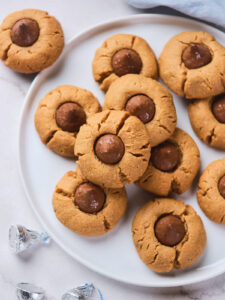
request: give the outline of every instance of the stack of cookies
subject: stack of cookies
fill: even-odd
[[[96,52],[93,62],[93,72],[94,78],[106,94],[102,108],[91,92],[74,86],[60,86],[49,92],[40,102],[35,115],[35,124],[41,140],[50,149],[60,155],[76,159],[78,166],[76,170],[67,172],[57,184],[53,197],[53,205],[56,215],[60,222],[75,232],[85,236],[97,236],[102,235],[113,229],[125,213],[127,201],[124,185],[133,183],[158,196],[168,197],[172,192],[182,194],[190,188],[200,166],[200,155],[197,145],[188,133],[176,127],[177,121],[176,111],[171,93],[158,81],[158,64],[152,50],[145,40],[136,36],[124,34],[118,34],[107,39]],[[174,268],[183,269],[191,265],[199,258],[205,247],[206,235],[202,221],[191,206],[170,198],[159,198],[148,203],[139,210],[133,221],[133,240],[139,256],[147,266],[157,272],[169,272]],[[160,73],[164,67],[160,65]]]
[[[126,34],[118,34],[108,38],[96,52],[93,61],[93,75],[95,80],[106,94],[102,108],[97,99],[90,91],[71,85],[59,86],[52,90],[40,101],[35,114],[35,125],[41,141],[51,150],[60,155],[77,161],[78,166],[75,171],[68,171],[57,184],[53,196],[53,206],[56,216],[61,223],[76,233],[89,237],[103,235],[113,229],[124,215],[127,205],[126,184],[134,184],[159,197],[141,207],[134,218],[132,228],[134,245],[141,259],[148,267],[157,272],[169,272],[173,269],[184,269],[196,262],[204,250],[206,243],[206,234],[202,221],[191,206],[169,197],[172,193],[182,194],[190,188],[200,168],[200,153],[196,144],[189,134],[176,127],[177,117],[172,95],[158,80],[159,74],[164,83],[176,94],[189,100],[188,112],[193,129],[202,141],[213,147],[225,149],[225,48],[217,42],[210,34],[203,32],[184,32],[175,36],[166,44],[159,58],[159,68],[154,52],[145,40],[137,36]],[[24,10],[9,15],[3,22],[0,28],[0,57],[8,67],[18,72],[27,73],[37,72],[49,66],[59,57],[64,45],[63,33],[59,22],[45,12],[36,10]],[[199,182],[198,201],[205,214],[214,222],[225,224],[225,159],[210,164],[203,173]]]
[[[212,147],[225,150],[225,53],[225,48],[215,40],[213,36],[205,32],[186,32],[177,35],[170,40],[166,45],[159,59],[160,67],[160,76],[167,86],[177,94],[189,100],[188,107],[188,113],[192,127],[196,134],[203,142]],[[208,218],[219,224],[225,224],[225,159],[220,159],[209,164],[202,174],[199,181],[199,189],[197,193],[198,202],[201,208]],[[171,63],[173,63],[173,70]]]
[[[225,48],[215,40],[213,36],[205,32],[185,32],[176,35],[166,44],[159,58],[160,76],[166,85],[175,93],[179,96],[186,98],[188,105],[188,112],[190,121],[193,129],[198,137],[209,146],[225,150]],[[207,166],[200,177],[198,186],[197,197],[198,202],[201,208],[208,218],[219,224],[225,224],[225,159],[221,159],[213,162]],[[198,243],[203,244],[200,235]]]

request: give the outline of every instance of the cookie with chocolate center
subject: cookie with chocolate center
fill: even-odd
[[[155,80],[146,77],[142,75],[132,74],[128,74],[117,79],[111,84],[105,96],[105,100],[103,105],[103,109],[122,110],[129,112],[129,114],[135,116],[140,119],[145,126],[149,134],[150,142],[151,146],[154,146],[168,139],[173,133],[176,127],[177,120],[176,111],[173,101],[173,97],[164,86]]]
[[[99,83],[102,90],[106,92],[114,80],[122,76],[129,74],[141,74],[147,77],[158,79],[158,68],[156,58],[154,53],[150,47],[144,39],[138,36],[126,34],[117,34],[105,40],[105,41],[100,48],[98,48],[95,54],[92,65],[93,75],[95,80]]]
[[[82,172],[87,179],[96,184],[103,187],[114,188],[121,188],[127,183],[131,184],[140,178],[146,170],[150,156],[150,150],[151,148],[148,133],[143,123],[137,118],[133,116],[130,116],[128,112],[122,111],[106,110],[96,114],[89,118],[86,124],[82,126],[77,136],[75,147],[75,154],[78,158],[77,162]]]
[[[138,254],[142,261],[151,269],[156,272],[162,273],[171,271],[174,269],[184,269],[192,265],[198,260],[205,248],[206,242],[206,233],[201,219],[190,205],[185,205],[182,201],[169,198],[161,198],[147,203],[141,207],[134,218],[132,226],[133,240],[135,246]]]
[[[189,99],[201,99],[217,95],[224,92],[225,80],[225,48],[218,42],[215,39],[212,35],[206,32],[183,32],[176,35],[169,40],[165,46],[159,58],[159,62],[160,76],[166,85],[179,96]]]
[[[174,192],[178,194],[182,194],[190,188],[195,177],[200,167],[200,153],[196,144],[189,134],[177,127],[172,136],[166,141],[152,148],[151,152],[151,156],[148,167],[146,171],[141,178],[137,181],[137,185],[150,192],[160,196],[167,196],[171,193]]]
[[[75,172],[71,171],[67,172],[60,180],[57,184],[52,199],[52,203],[56,216],[60,222],[71,230],[81,235],[88,236],[98,236],[106,234],[115,227],[126,211],[127,201],[126,192],[124,188],[118,189],[113,189],[103,188],[87,180],[82,174],[78,167]]]
[[[55,17],[48,15],[48,13],[44,11],[33,9],[27,9],[15,12],[7,16],[3,21],[0,27],[0,58],[4,63],[7,66],[15,71],[22,73],[36,73],[52,65],[60,55],[64,46],[64,35],[60,24]]]
[[[35,114],[35,126],[41,140],[49,149],[60,155],[71,158],[74,158],[74,148],[76,137],[82,125],[86,123],[86,119],[100,110],[100,106],[97,100],[91,92],[71,85],[64,85],[56,88],[51,91],[40,101]]]
[[[204,99],[198,99],[194,100],[189,104],[188,109],[189,118],[193,129],[197,135],[202,141],[210,146],[221,149],[225,149],[225,95],[224,93],[217,96]]]
[[[197,196],[198,202],[201,208],[207,217],[211,220],[216,223],[225,225],[225,166],[225,158],[217,160],[209,164],[205,169],[201,175],[198,183],[199,189],[197,192]]]

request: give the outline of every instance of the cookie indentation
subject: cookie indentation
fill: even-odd
[[[160,217],[156,222],[155,225],[155,234],[157,238],[160,243],[167,246],[171,246],[171,247],[176,245],[182,241],[185,235],[185,229],[184,224],[178,216],[170,215]]]
[[[223,198],[225,198],[225,175],[223,175],[220,179],[218,183],[218,188],[220,193]]]
[[[99,212],[103,208],[105,201],[105,195],[103,190],[99,187],[91,183],[82,183],[76,190],[74,200],[75,204],[79,207],[80,210],[86,213],[90,213],[91,214]]]
[[[111,134],[107,134],[105,135],[104,135],[99,138],[98,139],[95,144],[95,153],[98,158],[98,159],[107,164],[115,164],[119,162],[122,158],[124,154],[125,150],[125,149],[124,145],[122,141],[118,136]]]
[[[65,131],[72,132],[78,132],[80,128],[86,121],[86,115],[82,107],[75,103],[69,102],[68,102],[59,106],[57,110],[56,109],[56,114],[55,116],[57,125]]]
[[[182,54],[182,60],[187,68],[190,69],[194,69],[199,68],[206,65],[211,62],[212,58],[211,52],[210,51],[208,47],[203,44],[197,43],[191,43],[191,44],[187,46],[184,50]]]
[[[137,94],[137,95],[132,96],[128,101],[125,107],[125,110],[129,112],[130,114],[135,116],[139,118],[144,124],[149,122],[153,119],[155,112],[155,105],[152,99],[145,95],[141,94]]]
[[[16,22],[13,26],[11,30],[11,38],[12,42],[22,47],[27,47],[33,45],[37,40],[39,36],[40,29],[38,23],[34,20],[29,18],[25,18]]]
[[[114,54],[112,58],[112,67],[116,75],[121,76],[131,73],[137,74],[140,73],[142,66],[142,61],[138,53],[135,51],[131,49],[121,49]]]
[[[212,111],[216,119],[221,123],[225,123],[225,94],[223,94],[218,96],[217,96],[213,102],[212,107]]]
[[[173,171],[178,166],[180,158],[179,148],[172,143],[168,141],[157,146],[152,149],[151,161],[156,168],[162,171],[169,172],[169,171]]]

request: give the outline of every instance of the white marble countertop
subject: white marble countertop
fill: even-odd
[[[66,254],[54,242],[48,247],[40,247],[31,254],[21,257],[14,255],[9,251],[8,240],[8,229],[11,223],[22,224],[32,229],[42,230],[26,199],[19,177],[17,165],[17,133],[20,110],[25,96],[34,76],[20,75],[8,69],[1,62],[0,67],[0,89],[1,93],[0,126],[1,148],[0,146],[1,168],[0,176],[1,188],[0,233],[1,238],[0,257],[0,298],[10,300],[16,299],[15,287],[18,282],[30,282],[43,287],[47,292],[47,299],[61,299],[61,295],[68,289],[84,282],[91,281],[100,287],[106,300],[121,300],[180,299],[225,299],[225,274],[206,282],[186,287],[164,289],[148,288],[143,288],[122,284],[103,277],[81,265]],[[0,0],[0,23],[5,16],[14,11],[26,8],[34,8],[46,10],[60,21],[63,27],[66,41],[81,30],[108,19],[141,12],[139,10],[133,9],[125,4],[122,0],[47,0],[32,1],[26,0],[14,0],[8,1]]]

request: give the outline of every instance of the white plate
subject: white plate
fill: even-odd
[[[25,100],[20,121],[18,154],[19,158],[19,167],[22,180],[27,196],[32,207],[45,229],[50,233],[53,238],[67,253],[86,266],[104,275],[120,281],[142,286],[167,287],[188,284],[208,279],[225,271],[225,250],[224,227],[213,223],[207,219],[200,209],[197,203],[195,193],[197,186],[196,180],[193,188],[181,196],[176,197],[192,205],[202,218],[207,232],[208,240],[206,249],[200,260],[192,267],[184,271],[174,271],[167,275],[160,275],[153,272],[145,266],[139,258],[132,242],[131,227],[132,220],[138,208],[150,199],[150,195],[133,185],[127,187],[129,202],[128,209],[124,217],[116,228],[105,236],[98,238],[86,238],[73,233],[61,224],[56,218],[51,205],[52,194],[56,184],[65,172],[76,169],[73,161],[60,157],[49,150],[40,141],[34,126],[34,114],[40,99],[49,91],[59,85],[70,84],[85,88],[93,92],[103,104],[104,95],[99,89],[98,85],[93,81],[91,64],[95,51],[105,39],[116,33],[128,33],[138,35],[146,39],[158,57],[169,38],[182,31],[206,31],[213,34],[219,42],[225,41],[225,34],[216,29],[201,23],[178,17],[154,15],[135,15],[101,24],[82,33],[71,40],[66,46],[63,54],[57,63],[39,74],[32,84]],[[201,156],[201,171],[212,161],[224,157],[224,152],[212,149],[201,142],[193,132],[188,117],[185,100],[174,95],[178,118],[178,127],[183,128],[194,138],[200,148]]]

